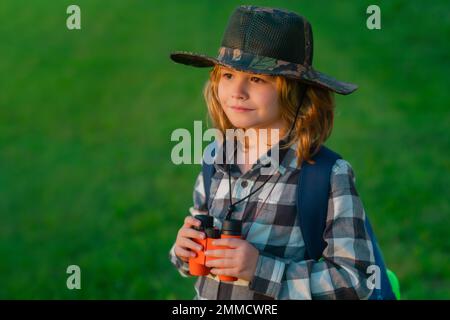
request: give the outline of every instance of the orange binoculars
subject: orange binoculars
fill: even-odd
[[[224,220],[221,231],[214,226],[213,217],[208,215],[197,215],[194,217],[201,221],[201,225],[198,227],[192,227],[197,230],[205,232],[206,238],[204,239],[191,239],[202,246],[201,250],[196,252],[196,257],[189,258],[189,270],[191,275],[198,276],[207,276],[210,272],[210,268],[206,267],[205,262],[216,259],[215,257],[205,257],[204,252],[208,250],[223,249],[230,248],[226,246],[215,246],[211,243],[214,239],[225,238],[241,238],[242,222],[238,220]],[[219,275],[219,279],[222,281],[236,281],[238,278],[229,276]]]

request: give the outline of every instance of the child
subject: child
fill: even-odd
[[[260,150],[258,136],[246,140],[243,150],[247,157],[252,150],[257,152],[258,160],[254,162],[223,164],[218,161],[214,163],[215,173],[211,181],[209,203],[206,203],[205,191],[202,173],[198,175],[194,190],[194,205],[179,232],[170,253],[171,261],[183,276],[190,276],[188,261],[202,247],[191,239],[202,239],[204,232],[192,229],[200,223],[192,216],[207,212],[214,217],[215,225],[220,227],[231,207],[232,218],[242,221],[242,239],[217,239],[215,245],[231,247],[225,250],[207,250],[204,255],[216,258],[206,264],[211,268],[209,276],[199,276],[195,286],[197,299],[366,299],[372,294],[366,283],[368,277],[367,268],[374,263],[373,247],[364,225],[365,213],[355,188],[353,171],[349,163],[341,159],[337,160],[331,170],[328,209],[323,238],[326,244],[320,260],[308,259],[305,250],[305,242],[299,224],[296,205],[296,192],[298,176],[304,161],[314,162],[312,158],[330,135],[333,124],[334,104],[333,93],[348,94],[357,89],[356,85],[338,81],[312,68],[313,39],[310,23],[295,13],[279,9],[240,5],[232,14],[217,58],[185,52],[172,53],[171,57],[175,62],[201,67],[213,66],[204,93],[210,116],[216,128],[224,134],[226,129],[260,130],[267,129],[270,133],[278,130],[280,139],[270,145],[271,149],[266,154]],[[233,276],[239,279],[233,282],[220,281],[219,275]],[[270,175],[262,175],[260,171],[269,164],[274,166]],[[272,163],[271,154],[275,150],[280,150],[278,163]],[[225,138],[216,154],[223,152],[227,142]]]

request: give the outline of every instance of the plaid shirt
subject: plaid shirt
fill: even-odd
[[[365,283],[368,277],[367,268],[374,263],[372,244],[364,225],[365,215],[364,208],[355,188],[355,178],[350,164],[344,160],[338,159],[333,167],[330,179],[331,187],[324,238],[327,244],[321,260],[305,260],[305,246],[296,210],[296,190],[300,168],[296,166],[297,158],[295,152],[298,145],[294,144],[289,148],[280,150],[280,163],[274,169],[272,178],[257,192],[244,201],[237,205],[232,217],[243,221],[242,230],[246,240],[259,250],[259,256],[254,276],[250,282],[240,279],[234,282],[224,282],[212,274],[199,277],[195,285],[196,295],[194,299],[238,300],[287,299],[366,299],[372,292]],[[229,203],[229,185],[226,165],[214,163],[216,172],[212,180],[209,204],[205,204],[205,194],[202,173],[196,179],[193,196],[194,208],[203,211],[209,210],[214,219],[215,226],[220,227],[225,217]],[[259,174],[262,167],[270,164],[270,158],[267,153],[260,157],[250,170],[243,175],[237,165],[231,165],[232,192],[233,203],[245,197],[263,183],[269,176]],[[174,254],[174,245],[169,252],[170,259],[182,276],[189,277],[189,266]]]

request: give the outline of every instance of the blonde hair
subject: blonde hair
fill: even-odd
[[[292,126],[301,95],[302,91],[306,85],[305,97],[299,111],[295,125],[289,139],[284,147],[286,148],[298,142],[296,153],[298,168],[304,160],[313,163],[312,158],[318,151],[320,147],[327,139],[331,134],[333,126],[335,102],[333,93],[329,90],[314,86],[307,85],[295,80],[280,76],[274,76],[276,79],[277,90],[279,94],[279,103],[281,110],[281,119],[290,126],[286,131]],[[219,101],[218,94],[218,85],[220,78],[221,65],[216,65],[210,72],[209,78],[204,87],[203,93],[206,101],[209,116],[213,122],[213,126],[216,128],[224,135],[226,129],[231,129],[235,128],[229,120],[224,111]]]

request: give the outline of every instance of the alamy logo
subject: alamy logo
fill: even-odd
[[[366,273],[370,275],[366,282],[367,287],[371,290],[376,289],[381,289],[381,271],[379,266],[377,265],[371,265],[367,268]]]
[[[81,11],[79,6],[77,5],[71,5],[67,7],[66,13],[71,15],[67,18],[66,23],[66,25],[69,30],[75,30],[73,29],[80,30],[81,28]]]
[[[366,13],[371,15],[367,18],[366,25],[369,30],[377,29],[381,29],[381,11],[379,6],[377,5],[371,5],[367,7]]]
[[[67,267],[66,273],[71,275],[67,278],[66,285],[69,290],[77,289],[81,289],[81,270],[79,266],[77,265],[71,265]]]
[[[173,131],[171,135],[171,140],[180,142],[172,148],[171,157],[172,162],[177,165],[184,164],[201,164],[203,159],[206,164],[218,163],[216,164],[235,163],[240,164],[255,163],[261,154],[267,154],[270,146],[270,154],[268,157],[268,164],[270,160],[270,166],[265,166],[261,168],[261,175],[268,175],[279,165],[279,139],[280,135],[278,129],[261,129],[257,130],[252,128],[246,130],[240,129],[227,129],[225,133],[226,144],[225,155],[219,151],[223,140],[220,130],[213,128],[207,129],[203,134],[202,125],[202,121],[194,121],[194,136],[192,137],[191,132],[184,128],[179,128]],[[210,141],[216,137],[216,143],[214,148],[206,149],[202,152],[202,145],[204,141]],[[247,152],[245,150],[246,141],[257,141],[256,146]],[[193,146],[194,156],[191,152]]]

